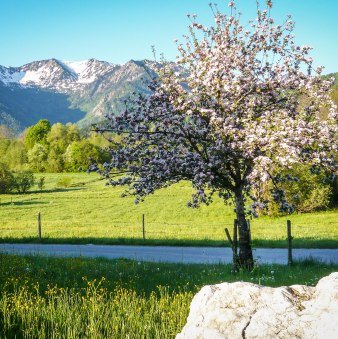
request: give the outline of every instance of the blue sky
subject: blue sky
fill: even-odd
[[[0,65],[17,66],[36,60],[51,58],[66,60],[80,60],[92,58],[118,63],[123,63],[131,59],[152,58],[151,45],[155,45],[157,52],[163,52],[167,59],[173,60],[177,54],[173,38],[179,38],[186,33],[189,22],[186,13],[196,13],[202,23],[210,23],[212,18],[208,0],[15,0],[0,0]],[[287,14],[291,14],[296,22],[296,36],[299,43],[310,45],[315,48],[313,55],[316,64],[325,66],[325,73],[338,71],[338,0],[275,0],[272,15],[277,21],[283,20]],[[243,19],[254,17],[255,0],[237,0],[237,6],[243,13]],[[213,1],[226,10],[228,1]]]

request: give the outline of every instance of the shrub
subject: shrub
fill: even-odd
[[[45,177],[40,177],[37,184],[38,187],[41,191],[45,186]]]
[[[60,179],[57,183],[57,187],[62,187],[67,188],[71,186],[71,181],[73,180],[69,177],[64,177]]]
[[[14,175],[14,185],[16,190],[20,193],[25,193],[33,186],[35,181],[34,177],[33,172],[32,172],[28,170],[24,170],[22,171],[16,172]]]
[[[281,176],[283,182],[278,185],[285,191],[285,196],[288,202],[292,204],[296,212],[310,212],[327,209],[330,205],[332,194],[332,184],[327,181],[324,173],[316,174],[311,173],[309,166],[300,165],[302,166],[295,166],[290,170],[283,172]],[[279,214],[279,204],[270,201],[267,214],[275,216]],[[269,197],[272,184],[264,186],[263,190],[263,194],[266,198],[266,200],[270,200]],[[289,180],[284,178],[290,178]]]
[[[338,207],[338,177],[336,176],[334,181],[332,182],[331,186],[332,192],[331,203],[331,207]]]
[[[9,170],[7,165],[3,163],[0,163],[0,192],[1,194],[8,193],[14,188],[14,178],[13,174]]]

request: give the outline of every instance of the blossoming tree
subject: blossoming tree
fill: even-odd
[[[152,94],[145,96],[136,93],[126,104],[126,109],[120,116],[108,116],[107,126],[100,131],[110,130],[122,135],[111,150],[112,162],[104,165],[104,171],[111,185],[128,185],[130,193],[136,195],[136,203],[156,190],[182,180],[190,180],[195,189],[190,206],[211,202],[212,197],[216,192],[225,202],[232,198],[238,223],[239,245],[238,264],[250,268],[254,265],[250,240],[250,231],[246,222],[246,215],[265,205],[266,201],[260,201],[258,192],[261,184],[271,180],[275,186],[271,197],[280,203],[281,211],[291,212],[292,208],[279,185],[283,180],[298,180],[288,175],[282,175],[280,171],[299,163],[310,164],[313,171],[324,168],[334,174],[335,168],[334,158],[336,125],[336,108],[329,97],[331,82],[320,76],[322,68],[313,69],[310,48],[297,46],[292,35],[294,24],[288,17],[283,24],[276,24],[270,15],[272,1],[267,1],[263,9],[258,6],[256,19],[243,26],[234,2],[229,2],[229,14],[224,14],[211,4],[215,22],[212,27],[206,27],[196,21],[196,16],[192,16],[188,34],[184,43],[177,43],[179,54],[177,65],[167,64],[160,69],[160,78],[151,83]],[[320,119],[320,114],[324,109],[328,119]]]

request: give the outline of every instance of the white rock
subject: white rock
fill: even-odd
[[[299,338],[313,339],[317,338],[330,339],[338,339],[338,271],[320,280],[316,287],[296,285],[288,287],[272,288],[243,282],[225,283],[203,287],[196,295],[191,304],[187,323],[180,334],[176,335],[176,339],[193,339],[198,338],[213,339],[228,338],[232,339],[241,338]]]

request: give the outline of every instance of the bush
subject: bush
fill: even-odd
[[[44,190],[43,189],[45,186],[45,177],[40,177],[38,181],[37,185],[40,190]]]
[[[281,173],[281,177],[285,179],[278,185],[285,191],[285,196],[287,201],[292,204],[296,212],[310,212],[328,209],[332,200],[332,185],[326,178],[325,173],[315,174],[311,173],[310,168],[304,165],[302,166],[296,166],[290,170]],[[267,214],[274,216],[278,215],[280,213],[279,208],[279,204],[275,202],[270,202]],[[266,199],[271,201],[270,192],[272,186],[271,184],[263,188],[263,195]],[[285,180],[286,178],[290,178],[290,180]]]
[[[34,177],[33,172],[32,172],[28,170],[24,171],[20,171],[15,173],[14,176],[14,185],[16,190],[20,193],[25,193],[33,186],[35,181]]]
[[[7,165],[3,163],[0,163],[0,194],[8,193],[12,191],[14,187],[14,177],[12,173],[10,171]]]
[[[332,191],[331,206],[334,207],[338,207],[338,177],[336,176],[334,181],[331,186],[332,187]]]
[[[69,177],[64,177],[60,179],[57,183],[57,187],[62,187],[67,188],[71,186],[71,181],[73,180]]]

